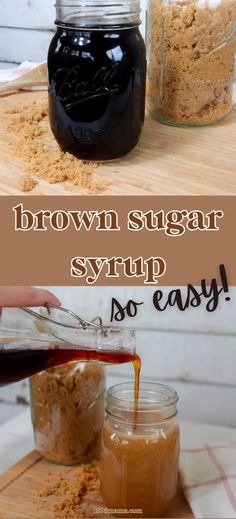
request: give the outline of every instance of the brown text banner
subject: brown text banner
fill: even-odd
[[[0,285],[111,285],[128,285],[178,286],[190,284],[200,286],[202,280],[209,282],[216,277],[225,287],[236,284],[235,249],[235,197],[99,197],[44,197],[2,197],[0,211],[1,264]],[[225,267],[220,272],[220,265]],[[223,279],[226,272],[227,279]]]

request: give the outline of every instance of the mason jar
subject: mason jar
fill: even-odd
[[[233,86],[235,71],[236,35],[236,0],[149,0],[147,28],[148,62],[148,76],[147,99],[148,109],[152,117],[163,123],[179,126],[201,126],[213,124],[223,119],[231,112],[233,105]]]
[[[140,386],[138,406],[134,398],[133,383],[126,383],[115,386],[108,390],[106,404],[106,416],[102,436],[101,473],[101,491],[104,505],[111,510],[119,509],[122,513],[122,517],[130,517],[129,511],[132,510],[132,517],[163,517],[170,506],[176,494],[177,486],[179,455],[179,428],[177,422],[177,393],[170,387],[156,383],[142,382]]]
[[[32,377],[30,382],[31,394],[31,413],[34,432],[36,450],[40,453],[43,458],[51,462],[66,465],[75,465],[88,462],[100,458],[101,440],[101,433],[104,421],[105,393],[105,372],[103,367],[95,362],[90,363],[77,363],[50,369],[37,374]]]
[[[72,153],[81,159],[99,161],[115,159],[129,152],[137,143],[143,126],[145,107],[146,57],[144,42],[139,30],[140,20],[140,0],[110,0],[56,0],[56,20],[57,30],[50,46],[48,58],[49,86],[49,109],[51,128],[54,135],[63,151]]]

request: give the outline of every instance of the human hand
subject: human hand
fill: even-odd
[[[17,308],[25,307],[38,307],[43,306],[47,304],[52,304],[57,306],[61,306],[61,303],[57,297],[47,290],[24,286],[11,287],[0,286],[0,314],[2,308],[7,307],[13,307]]]

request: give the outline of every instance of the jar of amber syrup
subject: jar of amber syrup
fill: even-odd
[[[49,82],[49,105],[51,129],[62,150],[67,151],[84,160],[111,160],[126,154],[137,144],[144,121],[145,103],[146,57],[144,42],[139,30],[140,18],[140,0],[110,0],[56,0],[57,17],[56,22],[57,30],[50,46],[48,58]]]
[[[101,491],[104,505],[110,509],[123,511],[122,517],[129,517],[132,509],[132,517],[162,517],[167,511],[176,493],[178,472],[179,454],[179,430],[176,418],[178,397],[175,391],[169,387],[161,384],[144,382],[140,384],[139,402],[135,404],[133,383],[126,383],[115,386],[108,390],[106,408],[106,418],[102,436],[101,477]]]

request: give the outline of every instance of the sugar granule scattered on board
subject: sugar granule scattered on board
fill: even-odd
[[[31,175],[24,175],[20,178],[19,185],[20,189],[24,192],[28,192],[34,189],[38,183]]]
[[[61,151],[50,131],[48,112],[48,104],[47,100],[40,100],[27,104],[22,104],[18,107],[11,108],[4,113],[12,119],[7,127],[7,133],[9,137],[9,143],[11,148],[24,163],[27,174],[31,174],[52,184],[62,182],[68,179],[75,185],[81,188],[86,189],[92,194],[99,194],[109,185],[109,181],[93,181],[93,174],[100,165],[93,162],[86,162],[79,160],[71,154]]]
[[[43,505],[46,505],[45,499],[49,498],[53,498],[53,504],[48,504],[55,519],[74,519],[99,517],[96,513],[96,507],[86,503],[86,499],[90,493],[95,501],[99,496],[99,488],[100,484],[99,479],[99,462],[95,461],[90,464],[85,464],[71,470],[69,470],[67,474],[58,476],[52,483],[38,492],[37,496],[39,499],[43,498]]]

